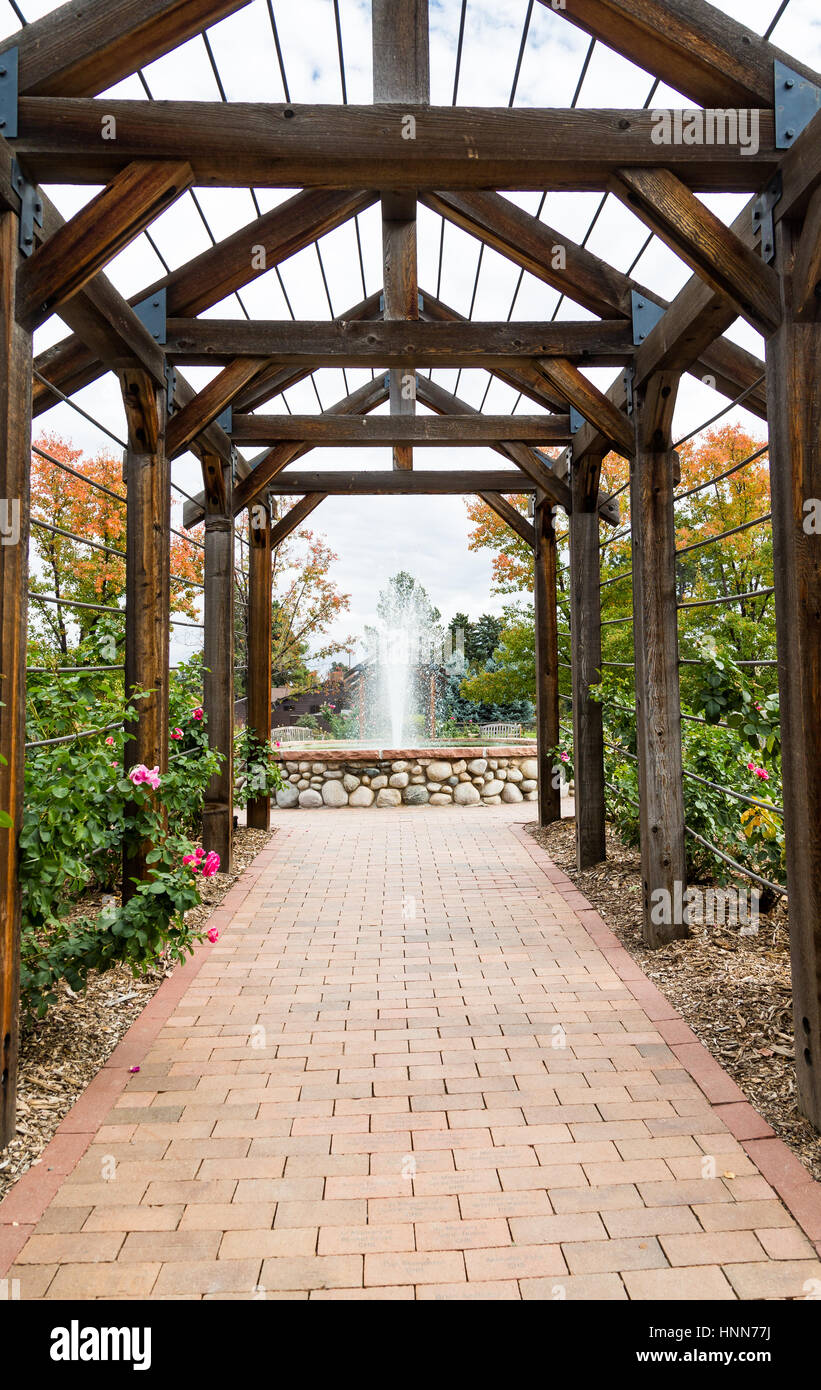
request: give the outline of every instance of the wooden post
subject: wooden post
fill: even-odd
[[[821,1130],[821,388],[821,324],[818,313],[819,243],[817,224],[809,214],[802,230],[780,223],[777,232],[777,263],[784,274],[784,320],[766,344],[772,518],[785,825],[797,1085],[800,1108],[817,1129]],[[817,196],[809,211],[819,211]]]
[[[269,743],[271,730],[272,571],[271,516],[267,505],[257,503],[249,509],[249,580],[248,655],[247,689],[248,693],[247,716],[248,726],[260,742]],[[270,798],[265,796],[249,801],[247,808],[247,825],[268,830],[270,823]]]
[[[556,581],[557,577],[556,542],[551,501],[540,491],[536,498],[534,520],[535,541],[534,552],[534,601],[539,825],[544,826],[561,818],[561,782],[559,770],[554,767],[555,749],[560,741],[558,674],[558,635]]]
[[[232,864],[233,836],[233,793],[234,611],[233,594],[234,572],[234,530],[232,500],[232,470],[217,455],[205,454],[202,459],[206,503],[205,534],[204,656],[204,700],[209,746],[221,754],[223,761],[206,788],[203,812],[203,848],[218,853],[222,872],[229,872]]]
[[[132,700],[135,691],[148,691],[146,696],[135,701],[136,718],[125,725],[124,771],[140,763],[164,773],[168,765],[169,701],[170,577],[170,470],[165,449],[166,393],[143,371],[137,368],[119,371],[128,429],[128,448],[124,463],[127,498],[125,660],[125,700]],[[133,880],[147,877],[146,855],[151,845],[126,841],[123,848],[123,901],[135,893]]]
[[[675,460],[670,433],[678,382],[677,373],[655,373],[636,395],[634,409],[636,448],[630,478],[639,803],[644,917],[643,934],[646,944],[654,948],[688,934],[686,920],[676,921],[686,886],[675,564],[675,524],[673,504]]]
[[[572,511],[569,519],[572,698],[573,705],[576,845],[577,868],[583,869],[605,859],[605,816],[602,704],[590,698],[590,687],[599,681],[601,674],[601,602],[599,554],[599,520],[596,506],[601,466],[601,456],[585,456],[576,461],[571,467]]]
[[[22,816],[25,749],[25,705],[31,418],[32,362],[32,336],[20,326],[15,317],[15,285],[20,256],[18,249],[19,222],[16,213],[0,213],[0,524],[0,756],[0,809],[12,818],[12,827],[0,827],[0,1150],[5,1148],[14,1136],[15,1122],[19,1023],[20,902],[17,841]]]
[[[372,19],[374,103],[428,104],[430,99],[428,0],[372,0]],[[382,194],[384,316],[386,320],[412,320],[418,318],[417,236],[416,231],[416,192]],[[391,415],[415,415],[415,371],[411,368],[392,368],[389,373],[390,411]],[[407,445],[393,445],[394,467],[408,469],[413,467],[413,449]]]

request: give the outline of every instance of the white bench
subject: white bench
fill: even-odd
[[[317,738],[317,731],[304,726],[293,725],[276,728],[271,731],[271,742],[277,743],[313,741]]]
[[[521,724],[501,722],[499,723],[489,724],[480,726],[480,731],[483,736],[490,738],[498,738],[521,737]]]

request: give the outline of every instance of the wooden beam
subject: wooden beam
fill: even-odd
[[[534,518],[534,598],[538,795],[538,817],[540,827],[561,819],[561,781],[559,770],[554,765],[555,750],[560,741],[559,708],[556,538],[550,499],[539,493],[536,499]]]
[[[632,327],[624,320],[539,322],[427,321],[350,321],[343,317],[331,321],[293,322],[278,320],[168,319],[165,349],[174,362],[195,365],[210,365],[242,356],[270,358],[277,369],[360,366],[412,368],[414,364],[455,367],[515,367],[518,359],[576,358],[588,365],[618,365],[633,359]]]
[[[314,493],[305,496],[293,505],[288,512],[277,521],[272,530],[272,549],[283,542],[325,499],[328,494]]]
[[[576,839],[576,862],[580,871],[605,859],[605,808],[602,703],[591,698],[591,689],[601,678],[601,610],[599,528],[596,506],[602,461],[601,456],[589,456],[574,463],[571,471],[572,509],[569,520],[570,574],[570,644],[574,761]]]
[[[536,491],[536,485],[521,471],[512,468],[501,470],[478,469],[467,471],[439,470],[344,471],[332,470],[301,472],[281,471],[266,489],[272,494],[286,496],[321,491],[326,495],[444,495],[477,494],[481,491],[498,492],[509,495]]]
[[[132,305],[165,289],[168,315],[188,318],[203,312],[373,203],[377,194],[316,189],[294,196],[132,297]],[[38,355],[35,365],[40,374],[67,394],[99,379],[109,364],[82,335],[82,326],[75,325],[66,314],[62,315],[79,336],[68,338]],[[45,387],[35,381],[34,414],[49,408],[58,400]],[[86,288],[92,292],[97,286],[96,279]]]
[[[631,318],[631,296],[633,291],[667,308],[668,302],[628,275],[623,274],[496,192],[439,192],[419,195],[426,205],[579,304],[604,318],[619,317]],[[719,339],[704,350],[698,361],[687,366],[699,379],[709,379],[716,389],[731,398],[750,388],[745,401],[746,408],[766,419],[766,393],[763,385],[764,363],[727,339]]]
[[[249,579],[247,691],[248,727],[261,745],[270,743],[271,723],[272,619],[272,529],[270,509],[258,502],[249,511]],[[251,799],[247,805],[247,825],[268,830],[270,822],[270,797],[266,795]]]
[[[58,230],[22,264],[18,273],[18,299],[20,320],[33,330],[42,323],[63,303],[71,298],[187,189],[193,180],[192,169],[184,162],[160,164],[142,161],[130,165],[114,178],[110,184]]]
[[[100,139],[100,108],[98,100],[24,97],[19,102],[19,135],[14,147],[40,182],[101,183],[134,159],[177,159],[182,148],[193,166],[197,186],[367,188],[405,191],[408,187],[585,190],[604,190],[618,167],[670,167],[694,190],[750,192],[766,184],[779,164],[772,113],[759,111],[757,150],[740,159],[737,146],[713,143],[673,144],[658,142],[659,120],[648,110],[481,108],[428,107],[402,103],[391,106],[288,105],[259,103],[106,101],[106,115],[116,120],[117,140]],[[408,138],[409,121],[415,122],[414,138]]]
[[[764,260],[726,225],[669,170],[621,169],[612,181],[611,191],[628,207],[704,280],[718,292],[727,296],[756,330],[766,334],[776,328],[780,312],[778,275]]]
[[[776,263],[784,278],[785,311],[782,323],[767,343],[767,368],[770,405],[770,473],[786,860],[789,903],[797,1087],[800,1108],[816,1128],[821,1130],[821,517],[821,331],[816,300],[815,319],[796,320],[790,297],[790,273],[808,254],[802,237],[816,235],[815,207],[805,223],[781,224],[776,234]],[[805,284],[799,280],[799,306],[806,308]]]
[[[249,382],[267,362],[266,358],[237,358],[227,366],[177,413],[169,421],[167,433],[167,446],[169,458],[174,458],[183,453],[202,431],[215,420],[232,401],[238,390]]]
[[[168,763],[170,595],[170,470],[165,449],[165,394],[144,371],[133,369],[119,372],[128,428],[128,448],[125,460],[127,500],[125,658],[125,697],[128,704],[138,692],[148,692],[135,701],[136,717],[126,722],[124,764],[127,769],[140,764],[166,771]],[[126,838],[123,850],[123,897],[125,901],[136,892],[134,880],[147,879],[149,844]]]
[[[332,416],[328,412],[316,415],[234,415],[231,434],[238,445],[260,445],[295,440],[304,441],[316,447],[384,447],[399,443],[430,447],[443,445],[465,447],[501,442],[512,437],[517,440],[543,444],[568,443],[571,437],[568,417],[559,415],[527,416],[493,416],[479,414],[445,418],[430,416],[412,418],[387,416],[355,417]]]
[[[616,451],[626,457],[630,457],[634,447],[634,433],[628,417],[612,403],[606,394],[598,389],[579,369],[573,362],[561,357],[554,360],[541,360],[540,367],[547,379],[555,389],[589,421],[595,424]]]
[[[685,921],[675,921],[686,887],[675,564],[674,461],[670,432],[678,380],[674,374],[656,374],[635,395],[636,448],[631,470],[630,513],[632,528],[633,618],[636,683],[637,744],[643,901],[643,938],[648,947],[658,947],[689,932]]]
[[[718,294],[699,277],[694,275],[684,286],[660,320],[637,350],[634,365],[634,387],[640,387],[655,372],[690,370],[694,362],[705,363],[705,347],[726,330],[736,317],[736,309],[724,295]],[[781,196],[772,209],[775,228],[784,220],[803,214],[821,182],[821,113],[817,113],[781,161]],[[748,246],[755,246],[758,236],[753,227],[752,215],[755,200],[747,203],[732,224],[732,231]],[[574,437],[574,456],[579,457],[598,448],[604,443],[595,427],[583,426]],[[620,378],[608,391],[609,398],[622,410],[626,404],[625,382]]]
[[[373,99],[375,103],[410,103],[427,107],[430,100],[429,27],[428,0],[372,0]],[[384,315],[386,320],[416,320],[418,316],[418,295],[416,197],[415,192],[398,194],[382,194],[382,215]],[[389,371],[390,414],[402,416],[415,416],[415,374],[401,366]],[[404,444],[393,447],[393,468],[413,468],[413,450]]]
[[[267,484],[289,463],[311,451],[311,446],[303,441],[297,441],[276,446],[259,456],[249,469],[245,477],[234,490],[234,515],[262,498],[267,489]],[[379,378],[365,384],[330,408],[328,413],[367,413],[388,398],[383,379]],[[184,526],[189,527],[197,525],[204,519],[204,495],[185,504],[183,514]]]
[[[519,510],[508,501],[502,494],[493,492],[482,492],[478,494],[482,499],[500,518],[511,529],[530,546],[535,549],[536,540],[534,527]]]
[[[31,336],[16,320],[15,299],[19,225],[15,212],[0,213],[0,492],[2,496],[3,522],[0,543],[0,811],[11,817],[12,826],[0,825],[0,1152],[14,1138],[19,1040],[20,892],[18,877],[18,838],[22,821],[25,748],[27,610],[31,451],[30,399],[32,361]]]
[[[234,533],[231,468],[215,455],[205,455],[202,461],[206,495],[204,576],[204,609],[203,698],[209,747],[221,755],[223,763],[206,786],[203,809],[203,849],[219,854],[221,872],[231,873],[233,850],[233,720],[234,698]]]
[[[492,446],[494,450],[515,463],[525,477],[542,490],[556,503],[569,509],[571,496],[566,485],[553,471],[553,460],[548,456],[523,444],[513,441],[507,441]],[[436,412],[444,415],[475,414],[480,413],[423,375],[417,375],[417,391],[419,399]],[[513,491],[522,491],[520,487]]]
[[[572,4],[560,7],[565,18],[665,83],[705,107],[770,107],[773,103],[773,61],[778,58],[817,84],[821,79],[814,71],[704,0],[572,0]],[[548,0],[541,1],[550,8],[557,8]]]
[[[20,92],[29,95],[93,96],[110,88],[136,71],[179,46],[205,28],[244,7],[251,0],[70,0],[1,42],[0,55],[14,45],[19,48]]]

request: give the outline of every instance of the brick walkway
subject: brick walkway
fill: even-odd
[[[223,934],[168,981],[61,1127],[42,1163],[23,1177],[0,1208],[0,1271],[11,1262],[23,1298],[428,1298],[711,1299],[804,1298],[821,1294],[821,1190],[743,1099],[739,1091],[621,948],[583,898],[516,823],[532,817],[532,806],[472,810],[324,811],[279,814],[279,833],[214,916]]]

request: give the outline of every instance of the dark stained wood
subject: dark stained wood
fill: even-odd
[[[409,188],[461,188],[603,190],[618,167],[671,167],[692,189],[749,193],[765,184],[779,163],[771,112],[760,111],[758,151],[740,159],[736,148],[719,144],[670,145],[653,141],[659,125],[648,110],[423,107],[403,102],[390,106],[360,106],[184,102],[106,101],[106,112],[117,120],[117,141],[101,141],[99,101],[50,97],[21,98],[17,147],[39,182],[102,183],[135,158],[177,159],[182,148],[193,167],[197,185],[238,187]],[[416,121],[415,138],[406,138],[408,116]]]
[[[168,52],[205,28],[244,7],[251,0],[70,0],[0,43],[0,54],[13,44],[20,49],[20,91],[30,95],[95,96]]]
[[[0,213],[0,492],[5,510],[0,558],[0,807],[12,817],[13,827],[0,829],[0,1152],[14,1137],[19,1033],[19,976],[20,902],[17,841],[22,819],[24,769],[29,511],[31,369],[31,336],[15,319],[15,281],[18,259],[18,219],[13,212]]]
[[[599,523],[596,508],[601,466],[601,456],[590,456],[575,462],[571,470],[572,510],[569,518],[572,712],[573,721],[576,841],[577,868],[584,869],[605,859],[605,803],[602,705],[590,697],[590,690],[601,678],[601,601],[599,551]]]
[[[334,470],[303,472],[282,472],[267,486],[271,494],[288,496],[321,491],[328,495],[419,495],[477,494],[480,490],[513,495],[526,492],[534,492],[536,485],[522,472],[512,469],[496,470],[478,469],[467,471],[439,470],[396,470],[390,471],[364,470],[353,472]]]
[[[258,457],[244,478],[234,489],[234,515],[261,498],[267,488],[268,483],[291,462],[309,452],[312,446],[302,441],[275,446]],[[365,384],[330,408],[328,413],[366,413],[387,399],[387,389],[381,377]],[[204,497],[199,497],[185,504],[183,515],[184,524],[188,527],[198,525],[204,518]]]
[[[508,458],[539,488],[543,490],[553,501],[569,510],[570,494],[566,484],[553,472],[553,460],[541,452],[514,441],[491,445],[495,451]],[[417,375],[417,390],[419,399],[433,410],[443,415],[478,414],[474,407],[468,405],[423,375]]]
[[[204,642],[203,665],[204,702],[209,746],[221,754],[223,762],[206,787],[203,810],[203,849],[219,854],[221,871],[230,873],[233,850],[233,720],[234,698],[234,531],[231,469],[217,455],[205,455],[202,460],[206,499],[204,575]]]
[[[522,416],[493,416],[480,414],[452,417],[421,416],[416,418],[381,416],[362,417],[334,416],[327,413],[316,415],[234,415],[231,435],[238,445],[271,445],[279,441],[301,440],[318,447],[386,447],[396,442],[429,447],[444,445],[467,447],[504,441],[509,438],[543,444],[564,444],[570,441],[569,417],[565,415]]]
[[[130,165],[113,179],[110,184],[58,230],[21,265],[18,275],[18,314],[22,322],[33,330],[47,319],[59,305],[72,297],[190,186],[194,175],[185,161],[163,164],[141,161]]]
[[[165,288],[169,315],[190,318],[215,304],[373,203],[377,194],[316,189],[294,196],[132,297],[132,305]],[[96,352],[81,326],[62,315],[79,336],[66,339],[38,355],[35,365],[40,373],[65,392],[73,392],[97,379],[109,364],[109,359]],[[46,388],[35,382],[34,413],[38,414],[56,401]]]
[[[795,247],[791,279],[791,314],[794,319],[813,321],[817,320],[821,297],[821,185],[811,197]]]
[[[534,527],[520,511],[500,493],[488,492],[481,492],[479,496],[507,525],[529,545],[534,549],[536,541]]]
[[[773,99],[773,62],[777,57],[818,84],[821,78],[811,69],[704,0],[570,0],[560,8],[567,19],[701,105],[723,109],[734,106],[771,107]],[[540,0],[550,8],[557,8],[548,0]]]
[[[170,459],[185,451],[195,438],[222,413],[226,406],[230,404],[238,390],[248,383],[266,363],[267,359],[249,357],[236,359],[227,366],[177,413],[169,421],[167,432],[167,448]]]
[[[631,290],[667,307],[668,302],[633,278],[617,270],[499,194],[487,191],[439,192],[419,195],[425,204],[578,303],[602,317],[631,317]],[[753,412],[766,419],[766,395],[763,384],[756,386],[764,371],[763,362],[727,339],[720,339],[704,350],[698,362],[687,365],[698,378],[709,377],[717,390],[731,398],[751,387],[744,405]]]
[[[542,359],[541,368],[551,385],[590,422],[595,424],[617,452],[627,457],[631,456],[634,445],[633,429],[627,416],[612,403],[605,393],[599,390],[579,369],[573,362],[561,357],[551,361]]]
[[[674,457],[669,436],[678,382],[676,374],[656,374],[635,393],[636,450],[631,468],[630,507],[632,529],[633,617],[636,680],[636,715],[643,901],[643,939],[653,948],[689,933],[686,923],[673,920],[686,891],[686,881],[675,572]]]
[[[140,370],[123,370],[119,374],[128,427],[129,448],[124,462],[127,494],[125,677],[126,701],[131,700],[135,692],[150,692],[134,702],[137,717],[125,723],[124,769],[140,764],[165,772],[168,765],[170,598],[170,470],[165,449],[165,392]],[[151,845],[126,839],[123,852],[123,896],[126,901],[135,891],[134,880],[144,880],[148,875],[146,855]]]
[[[274,358],[273,371],[297,368],[436,365],[462,367],[517,367],[517,358],[576,358],[589,366],[616,365],[629,361],[633,355],[632,327],[624,320],[539,322],[427,321],[347,320],[344,316],[332,321],[294,322],[280,320],[170,319],[167,325],[166,353],[178,364],[210,365],[242,356]]]
[[[534,598],[537,742],[538,774],[538,823],[543,826],[561,818],[561,787],[560,770],[554,766],[555,750],[560,740],[559,709],[556,539],[551,500],[540,493],[536,499],[534,519]]]
[[[426,106],[430,99],[428,0],[374,0],[371,7],[374,103],[405,102]],[[384,316],[386,320],[416,320],[418,316],[416,197],[414,193],[382,195]],[[401,366],[389,371],[390,414],[411,417],[415,414],[415,375]],[[397,469],[413,468],[413,452],[409,446],[397,445],[393,449],[393,466]]]
[[[818,317],[798,322],[794,317],[786,280],[784,322],[767,343],[768,388],[770,403],[770,466],[774,571],[786,842],[798,1096],[801,1110],[821,1130],[821,537],[818,533],[818,510],[821,497],[821,328]],[[788,277],[796,256],[801,250],[800,227],[782,224],[776,236],[777,265]],[[805,231],[813,232],[814,211]],[[807,305],[802,283],[801,306]]]
[[[261,743],[270,742],[271,727],[272,611],[272,528],[270,510],[266,505],[257,502],[249,510],[249,587],[247,696],[248,726]],[[270,822],[270,797],[262,796],[249,801],[247,807],[247,823],[249,827],[268,829]]]
[[[612,182],[611,190],[709,285],[729,298],[755,329],[764,333],[772,331],[779,321],[779,281],[777,272],[726,225],[669,170],[621,169]]]
[[[272,530],[271,540],[272,550],[283,541],[324,501],[327,494],[313,493],[307,495],[297,502],[277,521]]]

